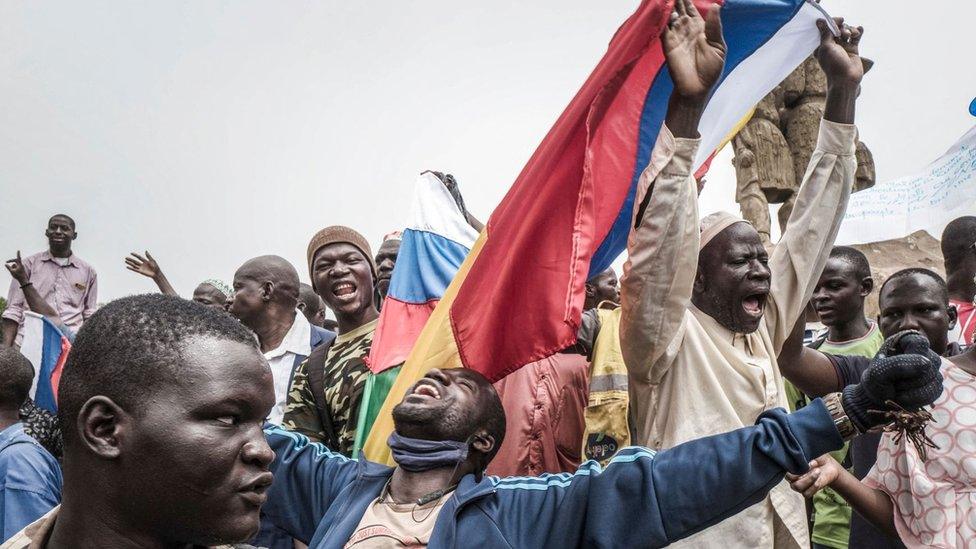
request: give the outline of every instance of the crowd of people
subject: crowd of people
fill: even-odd
[[[149,251],[126,256],[124,267],[155,282],[160,293],[124,297],[97,308],[97,271],[72,252],[78,229],[71,216],[53,215],[46,229],[49,250],[5,263],[13,279],[3,317],[0,362],[0,549],[235,547],[664,547],[975,547],[976,536],[976,217],[960,217],[946,227],[941,240],[946,276],[908,264],[877,287],[863,252],[833,244],[855,179],[855,102],[864,70],[858,51],[862,30],[838,19],[839,37],[823,21],[817,58],[827,77],[828,91],[819,137],[785,232],[770,250],[750,223],[724,211],[700,218],[692,163],[699,146],[698,123],[725,64],[726,49],[717,5],[702,17],[690,0],[679,0],[661,39],[674,87],[651,159],[640,177],[623,274],[607,269],[587,280],[577,343],[492,383],[471,369],[430,370],[392,411],[395,430],[388,441],[396,467],[372,463],[359,452],[379,411],[362,398],[366,387],[385,396],[401,369],[370,372],[368,356],[399,252],[402,233],[390,232],[374,251],[366,237],[348,226],[325,226],[307,242],[307,284],[293,264],[274,254],[244,260],[228,284],[217,278],[201,281],[188,300],[179,296]],[[20,350],[27,310],[50,320],[72,344],[58,382],[57,412],[38,407],[30,397],[38,372]],[[465,213],[455,178],[434,171]],[[865,299],[877,290],[880,312],[875,320],[866,316]],[[805,342],[808,319],[822,323],[824,332]],[[473,229],[484,225],[466,213]]]

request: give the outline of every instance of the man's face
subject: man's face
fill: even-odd
[[[253,536],[259,528],[259,511],[273,477],[268,469],[274,455],[263,436],[262,425],[275,402],[272,376],[267,363],[256,349],[240,343],[212,337],[198,337],[185,343],[181,374],[148,398],[141,400],[140,409],[133,416],[133,426],[120,451],[120,465],[127,469],[120,477],[120,483],[132,478],[131,501],[125,506],[131,514],[127,522],[138,524],[143,531],[154,532],[163,540],[208,545],[243,541]]]
[[[206,283],[201,283],[193,292],[192,300],[212,308],[222,311],[226,310],[226,298],[223,293],[213,286]]]
[[[389,287],[390,281],[401,245],[401,240],[387,240],[382,244],[377,253],[375,259],[375,263],[377,270],[377,276],[376,289],[382,297],[386,297]]]
[[[320,297],[316,295],[315,297],[317,301],[314,306],[311,307],[303,302],[299,301],[299,308],[310,324],[319,327],[323,327],[326,316],[325,315],[325,307],[323,302]]]
[[[373,279],[369,262],[359,249],[349,243],[335,243],[324,247],[314,254],[312,276],[316,291],[333,311],[337,315],[355,316],[373,305]]]
[[[822,323],[827,326],[831,326],[848,323],[860,316],[864,315],[863,306],[865,297],[870,293],[871,285],[870,281],[863,280],[857,275],[856,268],[849,262],[841,258],[835,257],[829,259],[813,293],[812,302]]]
[[[770,273],[767,253],[763,246],[759,235],[752,226],[746,223],[735,223],[717,235],[699,255],[699,272],[696,278],[694,301],[702,310],[724,327],[736,333],[751,333],[758,329],[770,289]]]
[[[945,353],[948,345],[947,333],[956,323],[956,310],[951,307],[937,282],[930,277],[920,274],[914,274],[896,280],[885,285],[879,297],[879,326],[882,333],[886,338],[903,330],[913,329],[922,332],[929,340],[932,350],[941,355]]]
[[[54,216],[49,221],[45,234],[48,240],[50,249],[61,249],[70,248],[71,243],[77,236],[72,223],[68,218],[60,216]]]
[[[264,284],[240,270],[235,274],[233,285],[234,292],[228,311],[245,325],[250,327],[263,314],[266,303],[264,296]]]
[[[490,385],[484,386],[475,375],[465,369],[458,368],[441,370],[434,369],[410,388],[401,402],[392,410],[396,431],[403,436],[427,440],[446,440],[465,441],[481,427],[479,413],[487,399],[485,392],[493,390]]]
[[[586,283],[587,289],[587,295],[595,305],[605,301],[609,301],[615,303],[619,303],[620,299],[618,277],[612,268],[592,278]]]

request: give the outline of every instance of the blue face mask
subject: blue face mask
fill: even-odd
[[[395,431],[389,437],[388,442],[394,461],[405,470],[411,472],[421,472],[446,467],[455,467],[467,459],[469,447],[468,442],[448,441],[433,441],[403,437]]]

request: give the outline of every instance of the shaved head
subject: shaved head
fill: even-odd
[[[247,261],[236,271],[233,281],[233,295],[230,299],[228,311],[246,325],[257,332],[273,318],[291,319],[298,304],[300,283],[296,269],[286,259],[273,255],[254,257]]]
[[[300,292],[300,283],[298,273],[292,264],[282,257],[274,255],[266,255],[257,257],[247,261],[240,267],[235,275],[235,280],[239,277],[257,282],[261,284],[268,282],[274,284],[276,300],[284,299],[290,302],[293,308],[298,303]]]

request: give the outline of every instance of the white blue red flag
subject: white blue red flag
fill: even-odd
[[[469,224],[449,191],[437,176],[427,171],[417,177],[409,224],[403,233],[401,245],[372,344],[368,363],[373,373],[378,373],[405,361],[432,312],[460,267],[479,235]]]
[[[65,362],[71,347],[70,341],[52,321],[41,315],[29,311],[25,311],[21,349],[22,354],[28,358],[34,367],[34,379],[30,395],[38,406],[53,413],[57,413],[57,396],[58,386]]]
[[[386,440],[393,428],[391,408],[400,401],[408,388],[432,368],[464,367],[474,369],[494,382],[524,365],[553,354],[575,342],[582,312],[585,280],[607,268],[626,247],[638,179],[646,167],[664,119],[672,85],[659,37],[672,12],[672,0],[644,0],[612,38],[607,52],[544,139],[492,215],[432,313],[382,406],[363,449],[368,459],[390,463]],[[808,0],[693,0],[701,12],[719,2],[728,51],[724,72],[698,126],[702,137],[695,170],[705,165],[709,158],[748,117],[756,103],[814,51],[821,41],[816,21],[829,18],[817,4]]]

